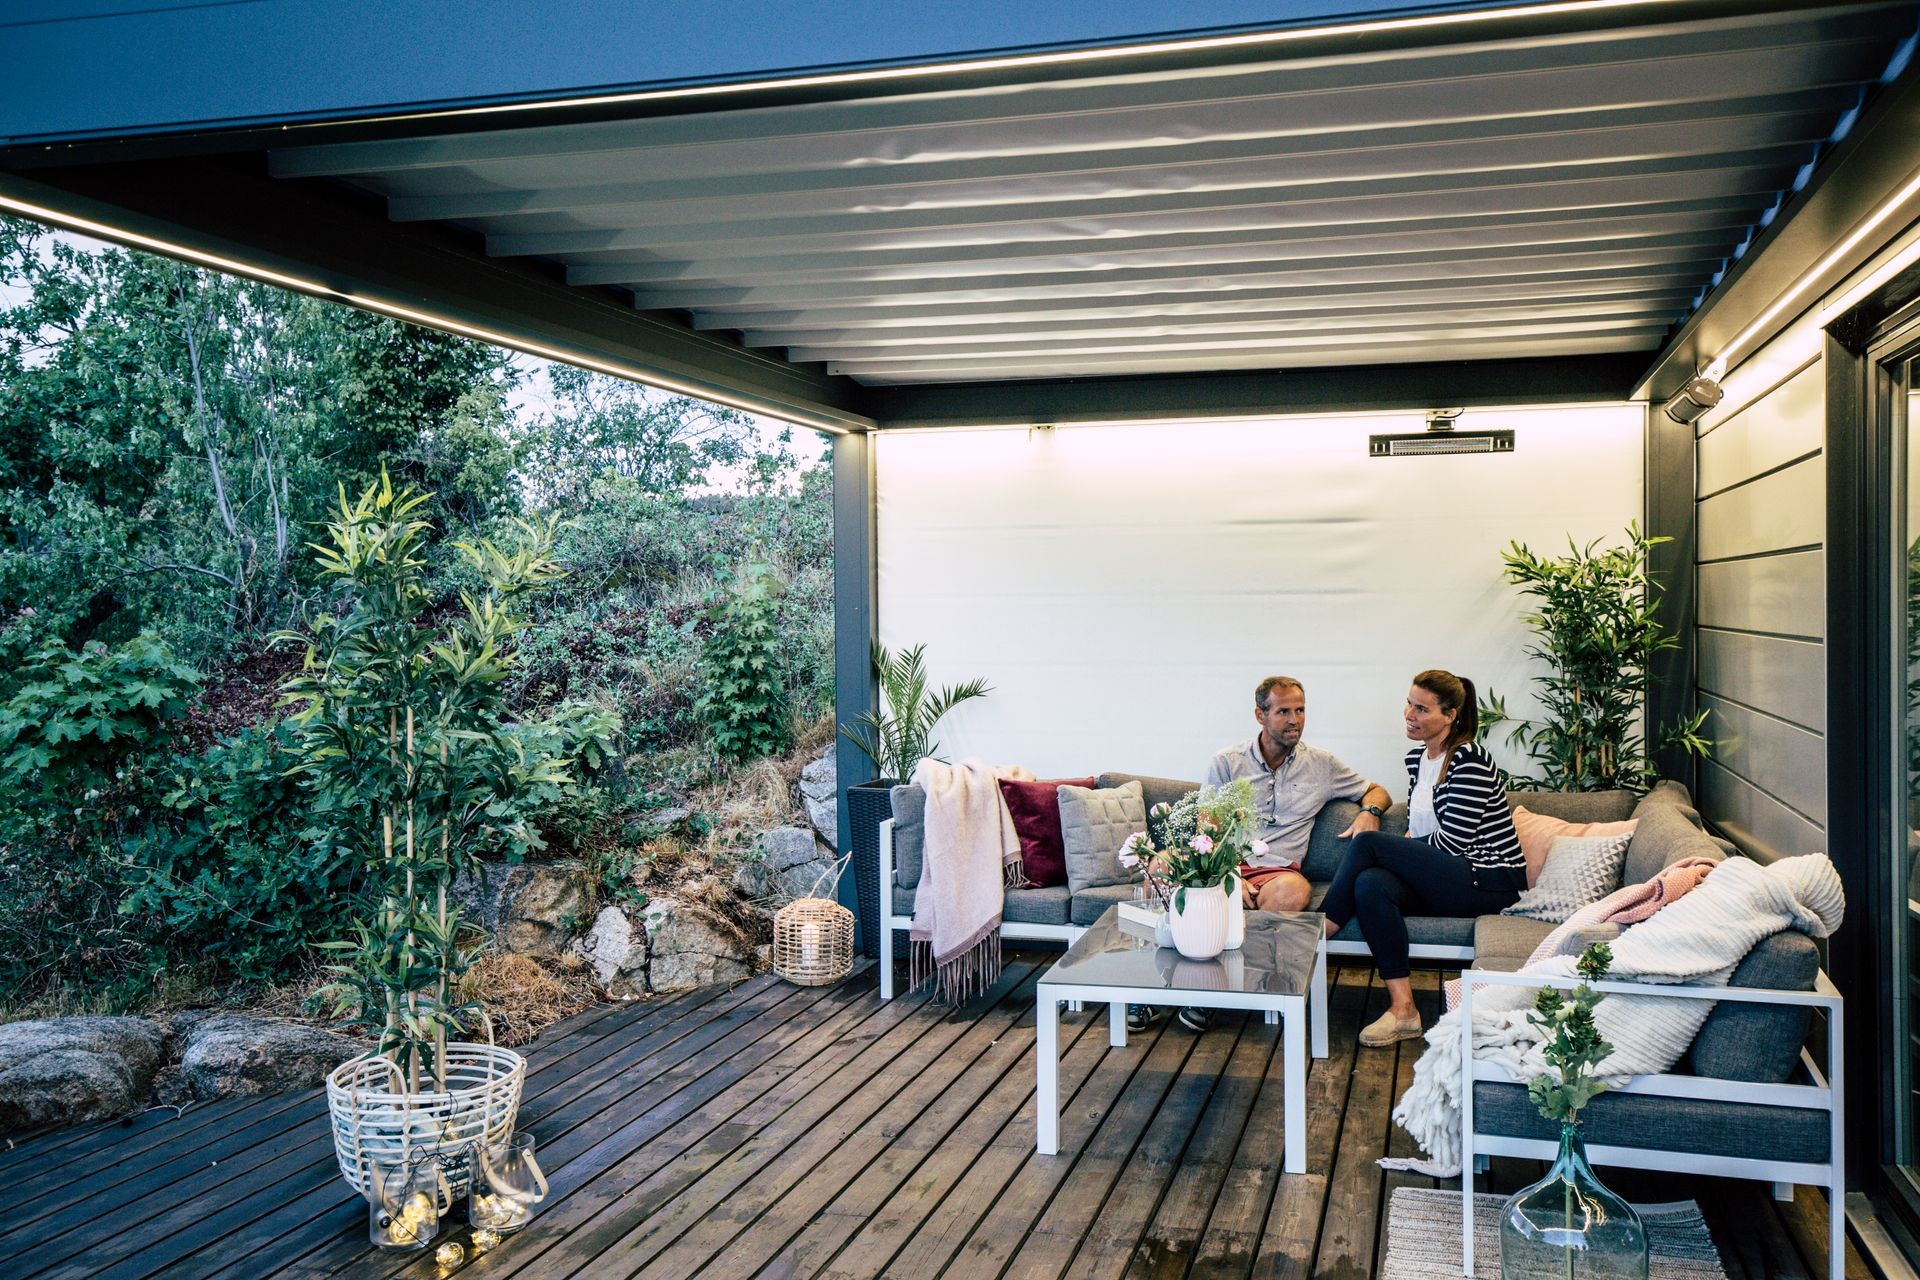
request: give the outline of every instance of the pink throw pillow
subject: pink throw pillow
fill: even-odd
[[[1533,887],[1538,879],[1554,840],[1563,837],[1602,836],[1632,833],[1636,829],[1637,821],[1574,823],[1542,814],[1533,813],[1523,806],[1515,806],[1513,816],[1526,865],[1526,881],[1529,888]]]

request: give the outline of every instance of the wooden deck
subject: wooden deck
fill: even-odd
[[[1433,1182],[1377,1170],[1375,1157],[1404,1149],[1388,1114],[1424,1044],[1355,1051],[1354,1032],[1385,1005],[1371,969],[1334,969],[1330,1058],[1311,1064],[1308,1174],[1280,1176],[1281,1116],[1275,1027],[1232,1015],[1198,1038],[1162,1020],[1121,1050],[1109,1049],[1102,1006],[1062,1020],[1062,1153],[1034,1155],[1033,986],[1051,957],[1021,951],[992,992],[956,1012],[914,994],[882,1005],[871,969],[832,989],[798,989],[768,977],[655,1001],[593,1009],[554,1027],[533,1046],[521,1120],[536,1136],[554,1191],[529,1229],[460,1274],[538,1280],[566,1277],[1022,1277],[1368,1277],[1384,1253],[1383,1208],[1392,1187]],[[39,1134],[0,1154],[0,1275],[12,1280],[100,1277],[437,1277],[430,1256],[380,1257],[367,1246],[365,1207],[338,1176],[318,1093],[151,1111],[132,1120]],[[1778,1206],[1756,1185],[1697,1179],[1638,1179],[1620,1174],[1621,1190],[1638,1199],[1700,1198],[1733,1279],[1804,1276],[1822,1253],[1824,1202],[1813,1191]],[[1495,1187],[1521,1186],[1539,1166],[1497,1162]],[[1438,1001],[1433,975],[1424,975],[1422,999]]]

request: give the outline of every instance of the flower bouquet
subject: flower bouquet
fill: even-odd
[[[1238,870],[1247,856],[1266,852],[1265,843],[1252,838],[1254,811],[1251,782],[1239,779],[1220,788],[1203,788],[1174,803],[1154,806],[1148,830],[1131,834],[1120,851],[1123,865],[1142,868],[1149,892],[1167,905],[1175,946],[1189,959],[1206,959],[1239,942],[1230,938],[1232,919],[1239,904]]]

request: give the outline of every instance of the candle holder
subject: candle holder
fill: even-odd
[[[853,914],[831,898],[819,896],[824,885],[831,894],[845,859],[828,868],[810,892],[779,909],[775,915],[771,955],[773,971],[787,980],[801,986],[828,985],[842,980],[852,971],[855,923]]]
[[[469,1202],[469,1220],[473,1227],[503,1236],[519,1230],[531,1217],[534,1209],[548,1194],[548,1182],[535,1157],[533,1135],[522,1133],[500,1142],[474,1148],[475,1175]]]
[[[438,1232],[442,1214],[451,1203],[452,1196],[445,1176],[436,1158],[428,1157],[405,1161],[373,1161],[369,1170],[369,1237],[372,1244],[386,1251],[411,1252],[426,1248]]]

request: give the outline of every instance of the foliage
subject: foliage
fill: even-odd
[[[1605,979],[1612,962],[1611,948],[1603,942],[1588,947],[1575,966],[1583,980],[1568,993],[1552,987],[1541,988],[1528,1021],[1543,1034],[1543,1056],[1551,1071],[1529,1081],[1528,1096],[1545,1120],[1577,1126],[1580,1112],[1607,1085],[1593,1077],[1593,1069],[1613,1052],[1612,1046],[1599,1034],[1593,1020],[1593,1010],[1605,997],[1586,984]]]
[[[783,639],[777,625],[778,602],[785,588],[765,562],[756,560],[742,567],[707,612],[711,629],[702,651],[703,687],[696,708],[709,726],[716,752],[724,758],[741,761],[784,752],[792,740],[784,687]]]
[[[983,679],[942,687],[936,694],[929,691],[923,643],[892,654],[876,641],[872,650],[872,665],[881,696],[881,708],[858,717],[853,725],[842,725],[839,730],[872,760],[880,777],[905,779],[921,758],[936,757],[938,746],[931,736],[936,723],[958,704],[991,692]]]
[[[1544,721],[1522,720],[1508,713],[1503,699],[1489,692],[1479,707],[1483,738],[1498,724],[1508,725],[1507,743],[1523,750],[1539,769],[1535,784],[1551,790],[1588,791],[1622,788],[1645,791],[1659,776],[1641,731],[1650,663],[1656,654],[1678,647],[1679,641],[1656,618],[1661,589],[1648,570],[1649,550],[1671,539],[1647,537],[1630,524],[1623,544],[1598,551],[1598,539],[1559,558],[1540,557],[1518,541],[1503,552],[1507,579],[1537,604],[1524,618],[1536,638],[1526,653],[1548,664],[1549,672],[1534,679],[1547,717]],[[1669,725],[1662,743],[1704,756],[1713,744],[1701,734],[1705,710]]]
[[[548,374],[559,410],[529,444],[531,466],[545,501],[558,507],[576,504],[591,483],[610,476],[630,481],[644,492],[679,495],[708,482],[714,467],[743,463],[750,456],[751,420],[739,411],[680,396],[661,398],[632,383],[558,365]]]
[[[77,656],[54,644],[40,650],[33,673],[0,709],[0,771],[14,796],[35,794],[51,805],[69,804],[75,797],[75,785],[106,774],[124,760],[152,746],[163,737],[166,724],[181,715],[200,682],[193,668],[177,660],[165,642],[151,632],[112,648],[92,641]]]
[[[453,881],[483,854],[534,845],[519,798],[549,795],[567,779],[564,763],[547,752],[540,736],[518,731],[505,720],[502,687],[513,661],[510,645],[526,625],[517,598],[559,576],[550,555],[552,526],[521,525],[522,544],[510,553],[486,541],[456,546],[486,588],[462,597],[460,610],[438,627],[428,615],[426,495],[394,488],[385,474],[353,501],[340,494],[340,510],[316,550],[320,566],[345,587],[349,609],[314,622],[302,674],[288,682],[297,776],[310,791],[324,844],[337,849],[366,887],[366,916],[355,925],[353,941],[325,944],[340,955],[328,993],[339,1010],[379,1029],[379,1049],[407,1073],[410,1090],[436,1081],[447,1040],[473,1011],[457,1001],[460,978],[475,953],[463,943]]]
[[[352,907],[353,870],[341,851],[310,818],[300,782],[291,772],[292,734],[282,721],[245,730],[199,754],[177,756],[165,770],[159,820],[129,841],[129,893],[119,908],[124,916],[149,916],[166,930],[170,946],[247,980],[270,981],[291,967],[313,941],[345,930]]]
[[[1254,798],[1251,780],[1239,779],[1218,788],[1202,788],[1174,803],[1155,806],[1148,830],[1130,835],[1121,850],[1128,865],[1144,861],[1148,878],[1157,893],[1161,876],[1177,888],[1171,904],[1176,911],[1183,910],[1186,888],[1231,888],[1234,875],[1250,853],[1266,851],[1263,843],[1255,840]]]

